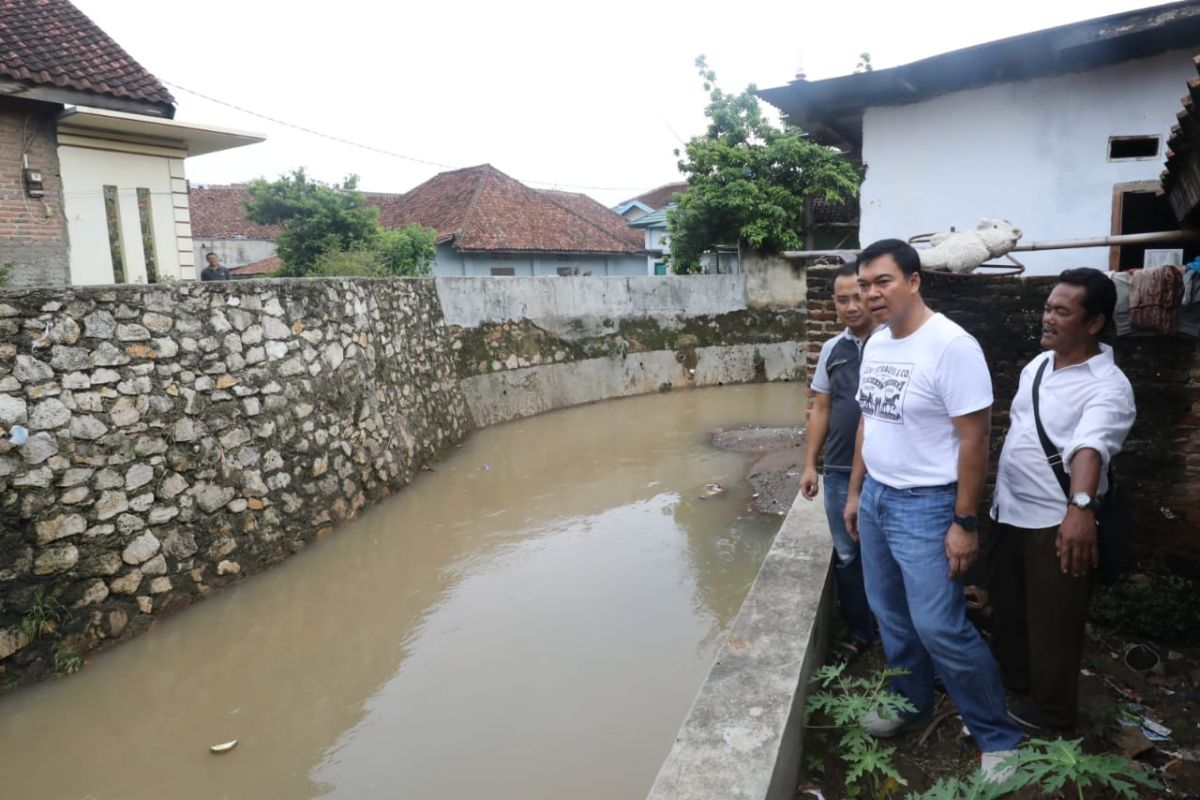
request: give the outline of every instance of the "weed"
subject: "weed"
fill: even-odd
[[[833,727],[843,730],[839,743],[839,756],[849,767],[845,777],[848,793],[856,797],[864,786],[873,797],[888,797],[907,783],[894,766],[892,758],[896,748],[884,746],[864,728],[865,717],[873,712],[885,718],[894,718],[902,713],[912,713],[917,710],[905,697],[887,690],[886,685],[891,678],[906,674],[905,670],[883,669],[866,678],[846,676],[844,664],[822,666],[811,680],[824,690],[812,694],[808,699],[806,711],[809,716],[821,711],[831,719],[832,726],[807,726],[812,727]]]
[[[8,283],[14,264],[10,261],[0,264],[0,288],[4,287]]]
[[[69,675],[79,671],[83,665],[83,657],[78,653],[71,651],[60,651],[55,654],[54,665],[54,669],[55,673],[61,676]]]
[[[1200,611],[1194,599],[1200,586],[1185,577],[1162,572],[1145,572],[1130,575],[1114,586],[1101,589],[1092,600],[1089,613],[1092,619],[1108,627],[1118,628],[1138,636],[1161,642],[1185,643],[1200,641]]]
[[[987,782],[979,770],[967,778],[950,778],[941,780],[926,792],[908,796],[907,800],[993,800],[1024,787],[1037,787],[1043,796],[1055,795],[1069,785],[1074,786],[1079,800],[1085,800],[1085,789],[1107,789],[1128,800],[1137,800],[1137,786],[1153,789],[1162,788],[1148,777],[1138,765],[1124,758],[1111,754],[1089,754],[1082,751],[1081,740],[1050,740],[1033,739],[1021,747],[1011,762],[1016,771],[1009,781],[995,784]]]
[[[33,596],[31,604],[23,616],[20,625],[22,631],[31,642],[37,640],[43,635],[53,633],[66,618],[67,610],[56,599],[45,596],[44,591],[40,590]]]

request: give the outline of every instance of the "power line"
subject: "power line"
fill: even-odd
[[[424,165],[453,170],[461,168],[454,165],[419,158],[387,150],[336,136],[283,120],[228,102],[160,78],[161,82],[173,88],[208,101],[269,122],[338,143],[386,156]],[[561,187],[600,191],[624,191],[639,192],[644,191],[646,187],[621,187],[568,184],[556,181],[522,180],[523,183],[548,187]]]

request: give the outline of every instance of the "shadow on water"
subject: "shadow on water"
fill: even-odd
[[[79,675],[20,692],[0,703],[0,760],[7,796],[44,798],[487,797],[496,798],[643,797],[709,665],[717,638],[729,627],[779,521],[745,511],[744,457],[708,447],[709,430],[743,423],[796,424],[804,410],[798,386],[775,385],[728,388],[631,399],[549,414],[477,433],[430,474],[299,557],[162,623],[146,635],[94,660]],[[698,489],[712,480],[732,488],[728,495],[696,500]],[[237,737],[241,743],[228,755],[210,755],[208,745]]]

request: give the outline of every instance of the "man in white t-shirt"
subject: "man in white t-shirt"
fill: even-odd
[[[1073,729],[1078,711],[1078,679],[1083,645],[1085,614],[1098,556],[1096,510],[1108,488],[1108,465],[1119,451],[1137,416],[1130,382],[1114,362],[1112,348],[1100,342],[1100,336],[1115,314],[1116,287],[1106,274],[1088,267],[1063,271],[1043,310],[1041,345],[1048,350],[1025,366],[1010,411],[1010,425],[1001,453],[991,514],[998,524],[989,560],[989,591],[992,596],[994,644],[1006,685],[1029,696],[1029,703],[1015,706],[1010,715],[1029,729]],[[1061,478],[1050,464],[1038,433],[1033,401],[1034,382],[1038,383],[1038,416],[1055,453],[1061,454]]]
[[[957,324],[931,310],[922,300],[919,254],[905,242],[893,239],[870,244],[859,256],[858,280],[864,301],[876,321],[888,325],[869,339],[863,351],[858,397],[862,413],[845,514],[847,530],[859,538],[868,599],[878,622],[887,665],[908,672],[894,679],[891,687],[915,706],[916,711],[892,720],[870,715],[865,724],[871,734],[886,738],[920,726],[933,711],[935,670],[983,754],[981,767],[990,780],[1005,780],[1013,769],[1003,762],[1013,755],[1023,734],[1007,715],[1001,675],[985,643],[966,617],[961,577],[978,553],[977,518],[987,461],[992,399],[990,374],[979,344]]]

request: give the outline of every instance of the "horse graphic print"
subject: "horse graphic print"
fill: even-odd
[[[913,363],[882,363],[876,362],[865,364],[862,371],[857,399],[863,414],[879,421],[903,425],[903,401],[913,367]]]

